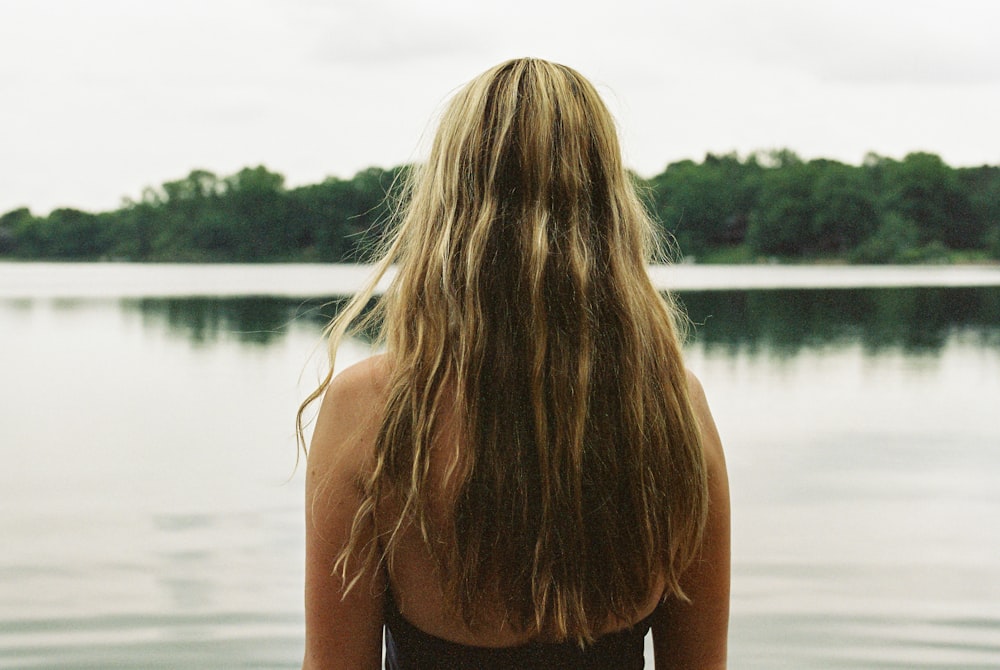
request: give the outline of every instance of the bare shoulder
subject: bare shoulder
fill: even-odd
[[[707,400],[705,391],[700,380],[690,368],[686,368],[686,377],[688,390],[691,401],[697,410],[702,405],[707,406]]]
[[[721,440],[708,401],[707,395],[701,382],[692,370],[687,368],[686,373],[689,397],[693,411],[701,429],[706,459],[710,469],[716,468],[721,464],[724,469],[724,458]]]
[[[310,465],[334,459],[361,465],[370,453],[370,447],[379,424],[388,387],[389,365],[386,355],[376,355],[363,360],[343,370],[333,378],[324,394],[309,451]]]
[[[386,354],[380,354],[365,359],[348,367],[335,376],[328,387],[324,399],[324,408],[329,405],[345,406],[356,409],[365,406],[367,402],[383,396],[388,384],[389,366]]]

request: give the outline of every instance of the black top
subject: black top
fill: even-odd
[[[651,625],[652,614],[631,627],[601,636],[593,644],[581,649],[577,642],[550,643],[534,642],[512,647],[490,647],[468,646],[433,636],[417,628],[403,617],[390,594],[386,596],[386,670],[559,670],[563,669],[596,670],[638,670],[644,668],[644,638]]]

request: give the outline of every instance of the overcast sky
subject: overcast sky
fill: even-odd
[[[628,165],[646,177],[658,173],[671,161],[722,152],[788,147],[807,157],[830,157],[857,164],[868,150],[897,158],[916,150],[936,152],[953,165],[1000,164],[1000,2],[993,0],[697,0],[646,2],[635,0],[507,0],[487,6],[461,0],[0,0],[0,213],[23,205],[42,215],[58,205],[100,210],[118,207],[123,199],[199,168],[225,175],[258,163],[286,175],[289,186],[320,181],[329,174],[346,178],[368,165],[389,167],[421,158],[441,105],[459,85],[492,65],[510,57],[530,55],[570,64],[596,83],[619,122]]]

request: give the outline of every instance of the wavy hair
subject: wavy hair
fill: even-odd
[[[678,579],[696,553],[707,515],[707,484],[699,431],[690,406],[673,302],[654,288],[645,267],[656,247],[652,224],[623,165],[614,122],[593,86],[572,68],[536,59],[517,59],[498,65],[471,81],[455,95],[443,114],[427,162],[411,171],[396,225],[385,244],[373,280],[327,328],[332,360],[342,336],[356,328],[377,284],[393,264],[399,269],[366,321],[376,321],[389,356],[389,392],[375,446],[374,466],[363,483],[363,504],[335,569],[345,571],[349,555],[391,567],[403,528],[416,527],[437,564],[447,600],[472,630],[500,606],[507,622],[521,631],[587,643],[612,619],[635,620],[658,582],[665,579],[667,595],[683,596]],[[435,447],[450,455],[444,483],[434,477],[430,465]],[[332,371],[299,410],[300,436],[303,409],[325,391]],[[378,542],[365,543],[361,529],[374,525]],[[379,511],[388,507],[400,513],[388,520]]]

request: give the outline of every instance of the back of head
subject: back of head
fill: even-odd
[[[512,625],[525,630],[586,641],[612,617],[633,620],[660,578],[674,592],[702,531],[706,507],[705,478],[698,432],[691,413],[671,304],[652,287],[646,271],[652,228],[623,167],[614,124],[593,85],[571,68],[535,59],[517,59],[496,66],[463,87],[444,112],[427,164],[415,171],[405,212],[383,263],[396,262],[399,271],[385,297],[383,331],[395,374],[377,449],[377,466],[369,483],[370,511],[387,495],[404,500],[403,514],[418,524],[439,564],[447,596],[471,627],[501,602]],[[439,483],[428,477],[432,443],[440,447],[448,408],[457,408],[459,429],[451,432],[453,495],[445,516],[430,513]],[[390,567],[396,530],[381,527]]]
[[[500,64],[472,81],[455,96],[441,120],[427,165],[419,172],[401,234],[400,265],[441,286],[443,291],[474,300],[488,290],[495,293],[530,290],[534,303],[543,284],[566,277],[578,285],[575,290],[586,292],[591,281],[601,281],[612,263],[644,275],[651,230],[622,164],[614,122],[593,86],[577,72],[564,66],[535,59],[519,59]],[[489,285],[475,282],[486,275],[493,278]]]

